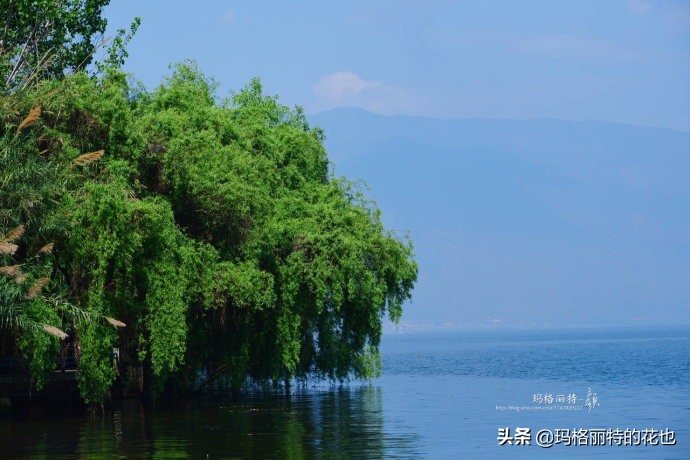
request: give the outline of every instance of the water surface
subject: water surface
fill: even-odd
[[[469,331],[386,335],[382,347],[384,374],[373,382],[336,386],[318,384],[295,387],[287,394],[282,391],[252,391],[237,399],[217,397],[149,411],[136,401],[126,401],[94,419],[79,412],[32,407],[31,412],[20,416],[0,411],[0,457],[7,458],[319,458],[579,458],[607,455],[618,458],[690,458],[690,328],[658,328],[650,329],[606,329],[546,331]],[[549,449],[536,446],[497,445],[498,428],[528,427],[532,430],[564,428],[672,429],[676,434],[676,446],[602,447],[557,445]],[[572,396],[577,399],[568,410],[554,408],[572,404],[536,402],[535,395]],[[598,404],[590,410],[585,405],[588,389],[597,394]],[[540,406],[555,406],[549,410],[514,410],[509,407]]]

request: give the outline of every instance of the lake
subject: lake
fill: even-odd
[[[272,458],[580,458],[605,455],[617,458],[690,459],[690,327],[604,329],[455,331],[383,335],[383,376],[370,382],[345,385],[313,384],[293,387],[288,395],[281,391],[250,391],[235,399],[216,396],[175,406],[149,410],[136,401],[126,401],[94,418],[80,412],[34,407],[23,416],[0,411],[0,458],[14,458]]]

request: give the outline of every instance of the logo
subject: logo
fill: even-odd
[[[584,398],[578,397],[578,394],[573,392],[550,392],[536,393],[532,394],[531,404],[527,403],[519,405],[496,405],[496,410],[503,411],[553,411],[557,410],[576,411],[582,411],[585,407],[589,415],[599,404],[600,397],[589,387]]]
[[[599,398],[597,394],[598,393],[593,393],[590,388],[588,388],[585,403],[585,405],[588,409],[588,413],[591,413],[592,409],[595,407],[599,406]]]

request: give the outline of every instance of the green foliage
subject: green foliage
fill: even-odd
[[[27,361],[29,370],[33,377],[37,389],[41,389],[44,384],[47,375],[55,366],[55,359],[59,349],[58,345],[59,339],[37,328],[28,328],[25,334],[22,335],[19,342],[19,348]],[[24,313],[30,318],[37,323],[50,324],[60,324],[61,322],[57,314],[50,304],[42,300],[33,300],[28,303],[24,309]]]
[[[128,83],[124,76],[112,70],[97,80],[80,74],[5,98],[1,103],[18,107],[20,114],[6,113],[2,120],[0,217],[5,227],[26,224],[26,253],[5,256],[4,265],[27,263],[40,276],[51,278],[50,290],[37,301],[19,307],[22,317],[63,327],[79,352],[79,388],[86,402],[102,403],[116,380],[128,391],[176,389],[193,391],[201,375],[208,379],[223,375],[237,388],[247,381],[272,382],[319,377],[332,379],[369,378],[380,373],[379,347],[383,316],[398,321],[403,303],[409,297],[418,272],[410,241],[385,231],[377,208],[347,179],[330,177],[321,130],[310,127],[302,110],[283,107],[275,97],[265,96],[257,79],[225,101],[217,101],[214,82],[201,74],[193,63],[178,64],[164,84],[150,94]],[[28,356],[30,339],[40,356],[49,356],[56,338],[14,333],[36,376],[48,368],[47,362]],[[40,104],[44,109],[39,121],[18,132],[23,114]],[[2,280],[0,299],[24,295],[10,278]],[[54,254],[28,259],[49,241],[56,241]],[[98,318],[115,317],[127,325],[117,329]],[[113,364],[112,347],[120,349],[120,368]]]
[[[104,72],[108,70],[113,70],[120,69],[128,56],[126,48],[141,24],[141,19],[137,17],[131,24],[129,32],[124,29],[118,29],[117,34],[107,49],[107,58],[102,62],[97,62],[96,66],[99,71]]]
[[[112,361],[112,347],[115,341],[115,335],[111,328],[98,324],[90,323],[84,325],[79,331],[79,345],[81,353],[79,357],[79,371],[76,376],[81,396],[86,403],[95,404],[101,404],[106,400],[109,389],[116,375]]]
[[[31,80],[62,77],[66,71],[82,68],[91,61],[95,47],[93,40],[103,35],[107,22],[101,15],[103,7],[108,4],[110,0],[3,0],[0,4],[0,16],[3,25],[0,37],[0,75],[4,76],[0,84],[4,91],[28,84]]]
[[[124,160],[110,160],[105,181],[88,184],[84,192],[71,206],[72,228],[69,244],[71,254],[72,272],[88,289],[84,298],[87,310],[97,314],[116,316],[130,326],[131,332],[142,338],[132,345],[146,344],[146,348],[133,349],[139,357],[149,354],[154,377],[166,376],[177,368],[184,358],[187,332],[186,316],[191,288],[197,274],[198,258],[192,241],[183,235],[176,224],[168,203],[159,197],[136,198],[127,183],[126,173],[130,172]],[[112,374],[104,373],[103,378],[113,378]]]

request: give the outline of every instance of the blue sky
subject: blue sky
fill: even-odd
[[[151,89],[160,83],[170,64],[190,57],[220,83],[222,93],[239,88],[258,75],[269,93],[277,94],[286,105],[302,105],[310,114],[341,106],[352,106],[387,115],[403,114],[445,118],[555,118],[573,120],[594,119],[690,131],[690,2],[667,0],[625,0],[561,2],[546,0],[499,1],[361,1],[335,2],[115,1],[106,9],[111,36],[118,27],[126,27],[134,16],[142,17],[142,27],[132,42],[126,67]]]

